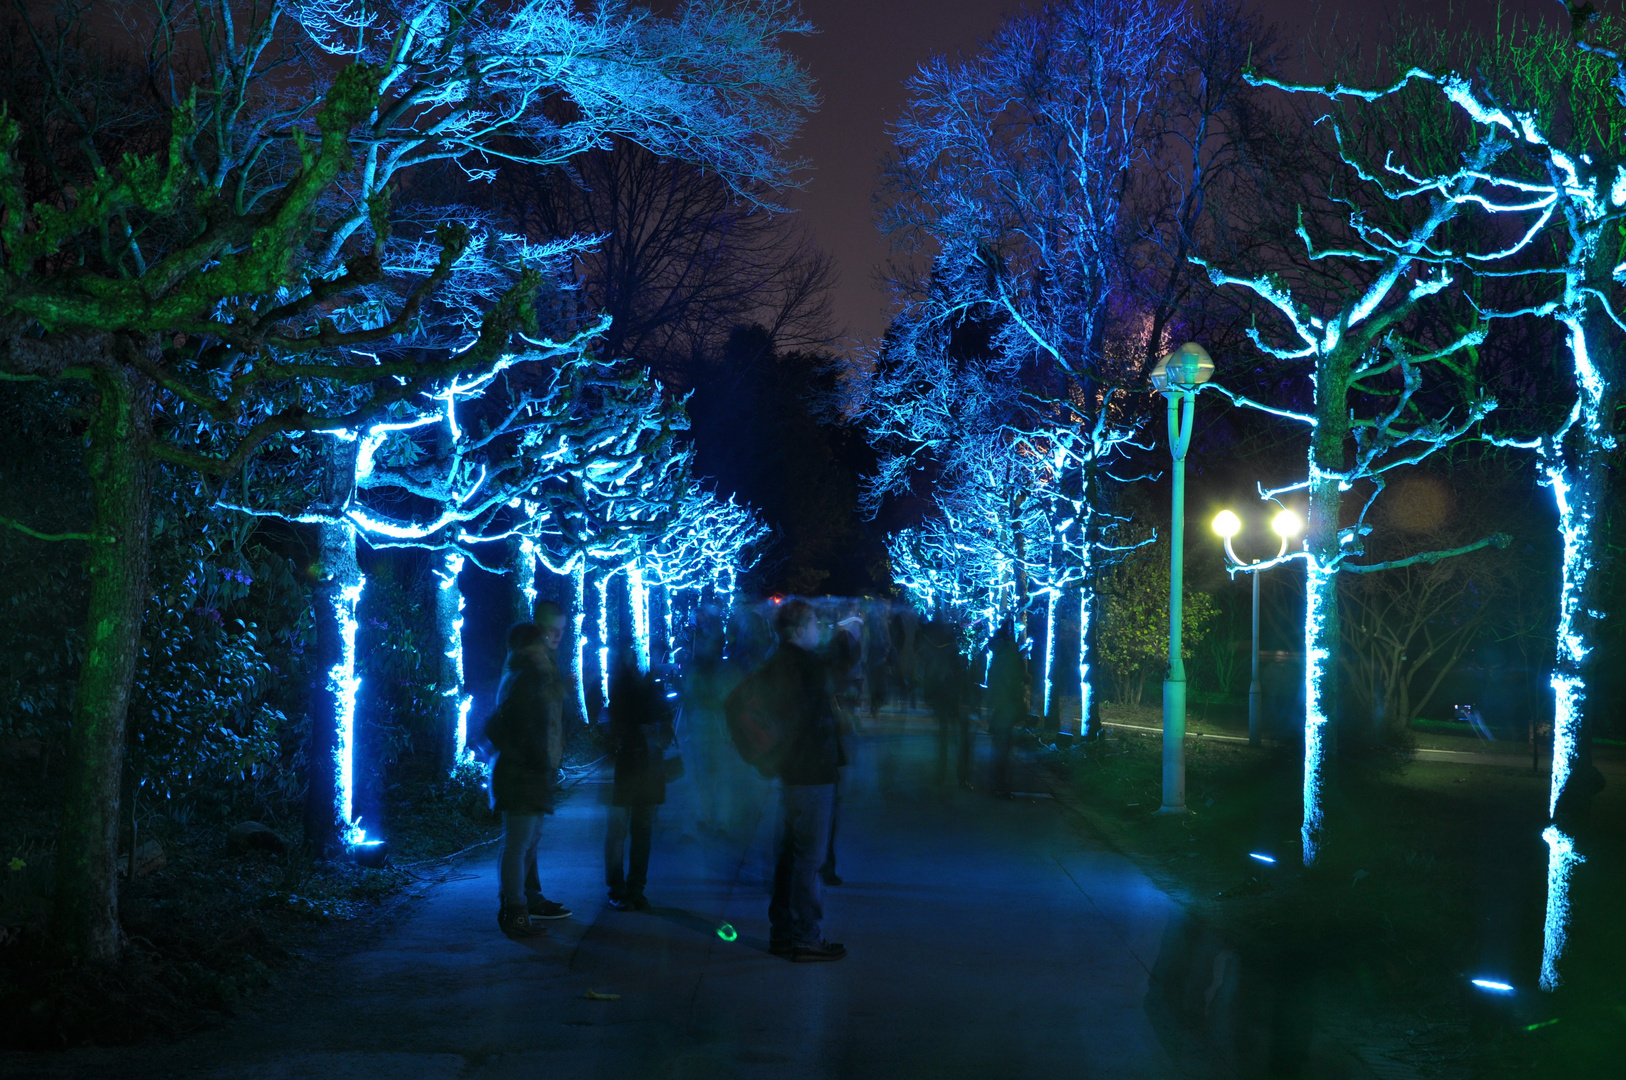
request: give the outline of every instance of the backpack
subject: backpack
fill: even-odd
[[[745,677],[728,695],[724,704],[724,711],[731,738],[742,759],[766,778],[776,776],[787,747],[786,718],[788,702],[784,701],[783,679],[776,669],[780,666],[771,659]]]

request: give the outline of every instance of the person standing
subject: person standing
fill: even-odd
[[[502,814],[504,833],[499,859],[500,904],[497,922],[504,933],[514,937],[532,937],[545,932],[531,921],[525,888],[527,869],[534,866],[544,815],[554,812],[559,740],[552,732],[561,725],[565,689],[542,626],[529,622],[515,625],[508,634],[508,653],[498,694],[498,706],[487,723],[485,737],[497,751],[490,782],[494,809]]]
[[[639,671],[631,648],[624,645],[618,650],[610,691],[609,712],[610,744],[614,765],[611,804],[608,808],[605,847],[606,880],[611,906],[619,910],[647,910],[650,905],[645,896],[656,808],[665,801],[664,748],[673,740],[672,715],[659,680]]]
[[[1011,780],[1014,727],[1027,716],[1028,698],[1026,663],[1016,639],[1015,622],[1007,617],[990,642],[991,658],[987,683],[989,714],[989,728],[994,746],[994,763],[991,788],[994,796],[1009,799],[1012,793]]]
[[[558,652],[566,622],[566,611],[553,601],[542,601],[536,605],[534,622],[542,631],[543,665],[549,686],[557,689],[558,703],[549,707],[547,735],[548,753],[556,781],[562,763],[564,740],[564,702],[569,699],[572,687],[558,661]],[[555,920],[569,917],[572,913],[570,909],[545,897],[541,890],[537,847],[533,845],[528,861],[525,886],[527,912],[532,919]]]
[[[937,781],[940,785],[947,782],[947,768],[951,748],[955,749],[957,779],[962,789],[971,790],[971,735],[967,709],[970,681],[969,668],[959,646],[954,627],[942,619],[935,619],[920,631],[916,639],[920,654],[925,699],[938,724],[938,748]]]
[[[777,771],[781,797],[777,858],[769,913],[771,953],[799,962],[837,961],[846,955],[845,947],[822,938],[823,900],[819,870],[825,861],[838,771],[846,761],[838,724],[838,710],[829,663],[816,652],[820,631],[813,607],[803,600],[790,600],[780,607],[775,618],[780,644],[761,674],[770,681],[782,711],[783,749]]]

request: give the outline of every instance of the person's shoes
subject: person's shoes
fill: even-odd
[[[611,893],[609,896],[609,904],[612,909],[619,911],[628,911],[635,909],[629,897],[625,894]]]
[[[821,879],[825,885],[834,887],[843,885],[844,881],[834,870],[825,870],[821,869],[820,874]]]
[[[816,944],[796,946],[791,950],[791,961],[799,963],[828,962],[840,960],[846,956],[845,947],[841,944],[822,941]]]
[[[775,939],[771,938],[769,944],[769,951],[771,955],[788,958],[793,955],[795,947],[792,941],[788,938]]]
[[[546,929],[532,923],[529,915],[523,906],[513,905],[504,905],[500,910],[498,916],[498,924],[503,933],[511,938],[521,939],[541,936],[546,933]]]
[[[629,893],[626,899],[627,904],[634,910],[641,911],[648,911],[651,905],[647,898],[640,891],[635,893]]]
[[[527,900],[527,912],[533,919],[552,920],[568,918],[572,915],[572,911],[561,904],[548,900],[544,897],[538,896]]]

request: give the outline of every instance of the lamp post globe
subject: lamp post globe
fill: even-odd
[[[1172,484],[1169,652],[1168,675],[1164,683],[1163,708],[1163,766],[1161,814],[1181,814],[1185,812],[1185,779],[1186,677],[1181,648],[1185,459],[1189,448],[1196,397],[1202,385],[1213,376],[1214,362],[1205,348],[1191,341],[1160,358],[1149,375],[1152,389],[1166,396],[1172,461]]]

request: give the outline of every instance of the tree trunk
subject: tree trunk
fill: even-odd
[[[464,600],[459,583],[459,575],[465,561],[463,554],[455,550],[433,553],[441,564],[435,571],[435,637],[438,662],[437,687],[440,703],[438,752],[441,768],[448,772],[456,767],[466,748],[468,712],[465,698],[462,641]]]
[[[116,957],[122,942],[117,906],[117,861],[120,791],[127,711],[135,669],[140,656],[140,634],[146,601],[151,503],[150,429],[151,389],[145,380],[119,365],[98,366],[92,380],[100,398],[88,437],[87,466],[92,488],[95,534],[85,564],[90,587],[85,654],[78,680],[66,750],[63,805],[57,860],[52,931],[56,946],[66,958],[77,961],[107,961]]]
[[[1555,662],[1552,681],[1555,692],[1554,740],[1549,809],[1552,818],[1581,816],[1602,783],[1591,760],[1590,730],[1594,725],[1596,706],[1588,707],[1588,684],[1595,672],[1598,652],[1598,625],[1615,604],[1604,592],[1607,545],[1597,526],[1609,496],[1611,465],[1616,450],[1615,416],[1620,403],[1612,328],[1597,325],[1605,319],[1600,315],[1570,324],[1580,398],[1579,415],[1563,443],[1550,449],[1543,463],[1546,482],[1554,491],[1563,557]]]
[[[1318,360],[1316,386],[1316,424],[1309,452],[1309,495],[1305,631],[1305,702],[1302,846],[1303,865],[1312,867],[1318,859],[1324,835],[1324,800],[1333,731],[1331,721],[1337,714],[1337,661],[1339,640],[1337,560],[1340,554],[1339,527],[1341,504],[1341,480],[1348,437],[1347,382],[1349,363],[1340,349]]]
[[[533,621],[536,596],[536,577],[537,559],[529,541],[517,536],[507,538],[507,573],[505,577],[505,590],[509,612],[510,625]]]
[[[316,641],[309,709],[308,778],[305,812],[305,839],[315,857],[330,858],[342,851],[352,819],[351,788],[356,682],[354,667],[356,612],[364,582],[357,563],[355,529],[345,522],[331,522],[319,526],[320,578],[314,599]],[[348,503],[355,481],[356,441],[331,437],[322,451],[323,503],[328,510],[341,511]]]

